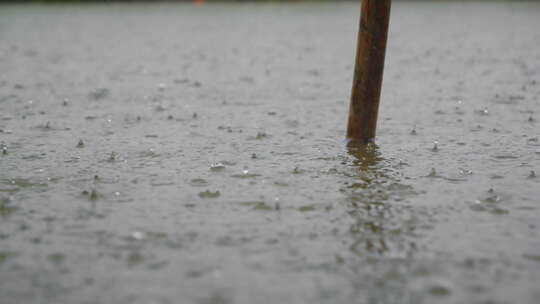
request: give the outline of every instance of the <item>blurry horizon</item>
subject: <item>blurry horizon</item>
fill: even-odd
[[[361,0],[0,0],[0,4],[3,3],[51,3],[74,2],[146,2],[150,3],[155,2],[190,2],[199,3],[238,2],[269,2],[267,3],[276,2],[361,2]],[[394,2],[461,2],[465,3],[478,2],[538,2],[539,0],[474,0],[470,1],[466,0],[394,0]]]

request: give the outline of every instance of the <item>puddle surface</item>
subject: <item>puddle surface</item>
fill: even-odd
[[[540,33],[540,4],[519,2],[468,3],[395,2],[393,12],[377,145],[347,148],[343,143],[359,10],[357,3],[224,4],[195,7],[185,4],[2,5],[0,9],[0,198],[0,298],[8,302],[87,303],[207,303],[537,303],[540,278],[540,148]]]

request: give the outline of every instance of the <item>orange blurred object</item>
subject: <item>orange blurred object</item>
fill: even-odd
[[[194,0],[194,4],[197,6],[200,6],[204,4],[205,2],[205,0]]]

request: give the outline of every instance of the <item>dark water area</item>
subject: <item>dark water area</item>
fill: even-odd
[[[344,135],[352,77],[359,8],[358,3],[244,4],[215,4],[196,7],[189,4],[0,5],[0,303],[537,303],[540,296],[540,39],[540,2],[405,2],[397,1],[393,8],[376,146],[345,148]]]

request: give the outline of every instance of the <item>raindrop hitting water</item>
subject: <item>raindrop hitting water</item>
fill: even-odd
[[[486,116],[489,115],[489,111],[487,107],[483,107],[485,108],[476,111],[477,114],[482,116]]]
[[[252,173],[246,168],[244,168],[240,174],[235,174],[230,177],[239,178],[254,178],[260,176],[259,174]]]
[[[431,150],[431,151],[436,152],[440,151],[439,150],[438,143],[438,141],[434,141],[433,146]]]
[[[112,152],[111,153],[108,159],[109,162],[114,162],[116,160],[117,156],[117,155],[114,151]]]
[[[225,169],[226,168],[224,164],[220,162],[216,163],[214,163],[210,165],[210,170],[213,171],[221,171]]]

